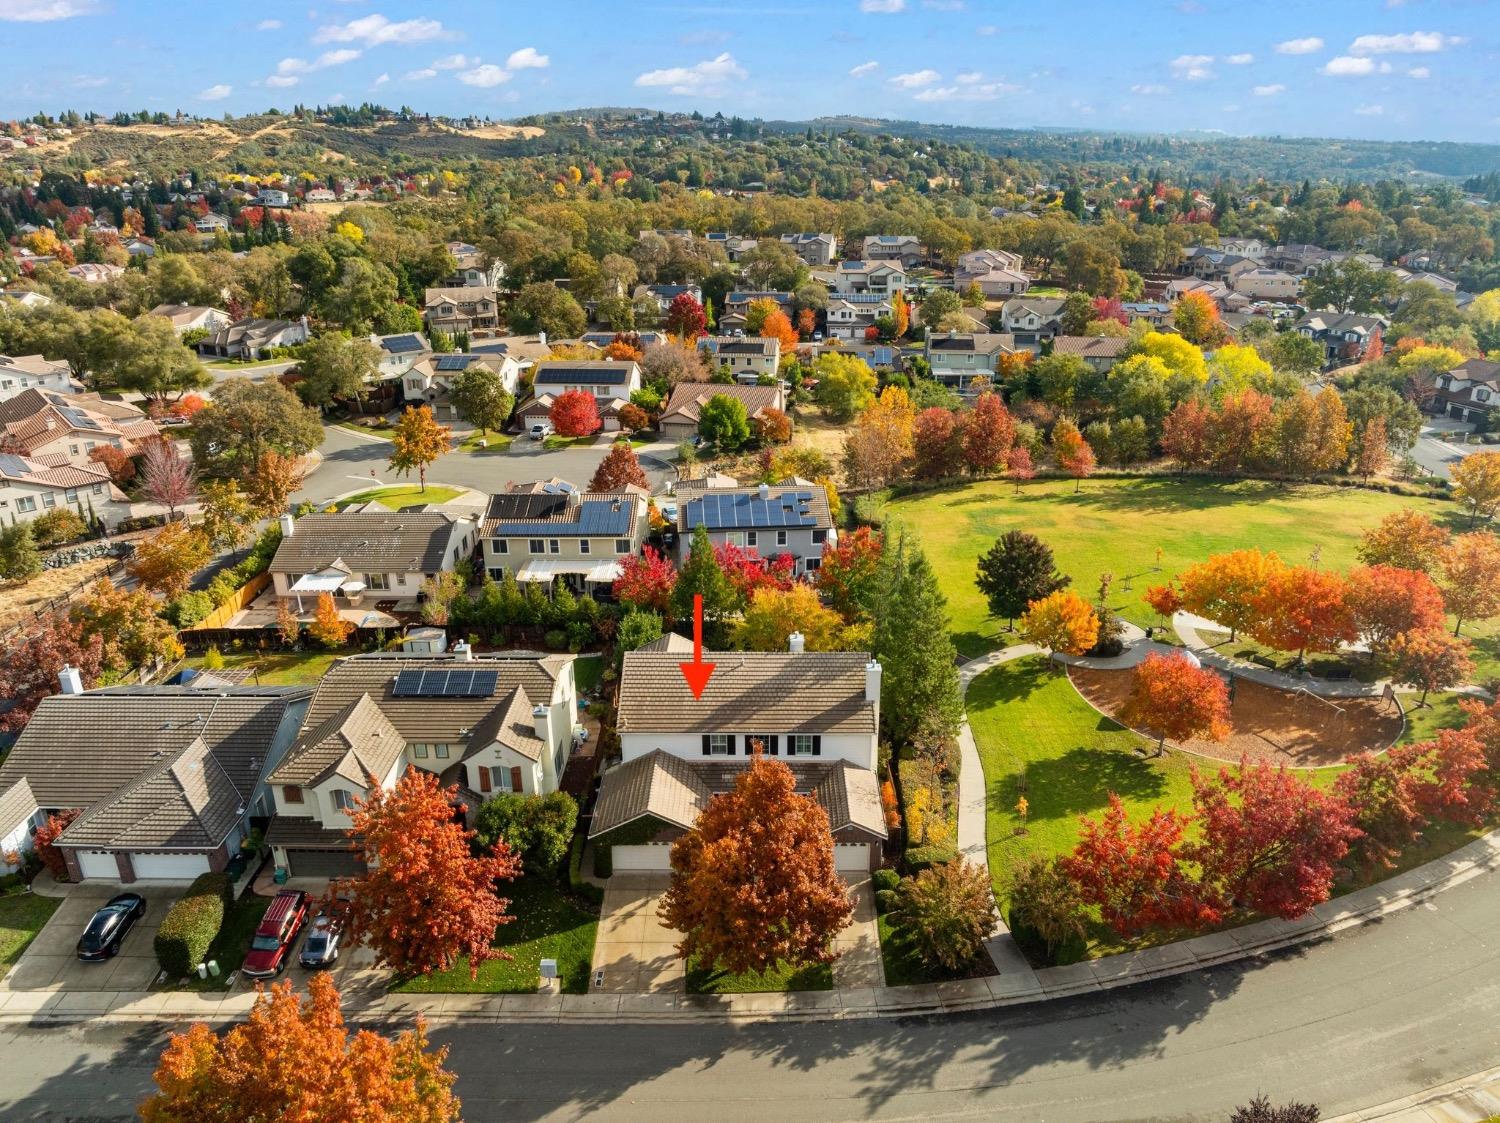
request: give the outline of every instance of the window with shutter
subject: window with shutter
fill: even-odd
[[[522,769],[517,766],[510,769],[511,792],[520,793],[523,791],[522,774]]]
[[[817,756],[821,755],[821,735],[814,735],[812,738],[812,755]]]
[[[708,734],[705,739],[705,750],[708,755],[721,755],[730,756],[734,755],[734,740],[733,735],[723,734]]]
[[[712,750],[711,743],[711,739],[709,735],[702,735],[702,743],[701,747],[702,751],[702,755],[711,755]]]
[[[492,785],[490,771],[488,767],[484,766],[479,766],[477,770],[479,774],[480,790],[483,794],[492,791]]]

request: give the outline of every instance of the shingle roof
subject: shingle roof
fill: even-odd
[[[38,804],[26,778],[21,776],[0,792],[0,835],[7,835],[25,819],[29,818],[38,809]]]
[[[340,558],[352,572],[441,572],[451,561],[450,547],[459,519],[443,513],[417,513],[347,512],[312,514],[296,521],[293,534],[283,538],[269,569],[273,572],[302,574],[326,567]]]
[[[1059,335],[1053,339],[1053,349],[1055,354],[1072,354],[1087,358],[1104,357],[1118,357],[1128,345],[1129,340],[1125,338],[1109,337],[1087,337]]]
[[[820,487],[775,487],[768,488],[766,498],[761,498],[759,488],[710,488],[679,505],[677,523],[678,532],[686,534],[702,523],[709,531],[732,529],[782,529],[798,527],[827,528],[832,525],[826,490]]]
[[[738,399],[744,403],[748,415],[753,418],[763,410],[777,407],[782,395],[778,387],[734,384],[681,383],[675,387],[662,411],[660,420],[669,420],[678,415],[696,423],[699,419],[703,405],[716,396],[722,395]]]
[[[590,492],[559,496],[523,496],[497,495],[492,497],[490,511],[484,523],[485,536],[507,537],[544,532],[550,536],[565,537],[633,538],[641,520],[646,517],[646,493],[637,487],[617,492]],[[536,500],[563,499],[562,503],[539,503],[533,506],[517,503],[517,499]],[[515,509],[528,510],[530,514],[512,515],[505,513]]]
[[[538,385],[587,383],[613,385],[623,385],[628,383],[637,365],[633,362],[626,362],[606,360],[542,360],[537,363],[534,383]]]
[[[706,733],[754,728],[767,733],[817,733],[874,734],[876,727],[875,707],[865,701],[866,667],[870,656],[860,652],[705,653],[704,658],[717,666],[700,698],[694,700],[682,677],[679,652],[637,651],[625,654],[620,680],[617,729],[621,733]]]

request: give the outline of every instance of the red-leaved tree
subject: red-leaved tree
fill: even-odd
[[[664,322],[665,331],[686,340],[692,341],[706,333],[706,315],[702,304],[689,292],[681,292],[671,301]]]
[[[87,688],[94,685],[102,672],[104,655],[103,637],[98,633],[86,634],[81,624],[62,614],[43,618],[34,629],[19,639],[10,639],[0,657],[0,698],[10,699],[11,705],[0,713],[0,731],[17,732],[24,728],[36,708],[44,698],[59,692],[59,674],[65,665],[78,668],[83,685]]]
[[[1283,568],[1273,573],[1263,590],[1256,607],[1258,618],[1248,630],[1255,639],[1278,650],[1297,652],[1299,665],[1307,652],[1331,651],[1355,638],[1354,618],[1348,598],[1349,586],[1345,578],[1336,573],[1300,566]]]
[[[1400,633],[1391,642],[1385,652],[1390,675],[1394,682],[1422,689],[1418,705],[1425,707],[1429,691],[1446,689],[1464,683],[1474,670],[1468,640],[1446,634],[1445,630],[1430,629],[1423,631]]]
[[[1075,494],[1080,489],[1082,479],[1092,475],[1096,467],[1096,459],[1093,450],[1072,421],[1063,417],[1054,427],[1052,437],[1053,452],[1059,467],[1075,480]]]
[[[815,582],[820,595],[850,623],[873,613],[878,589],[878,572],[884,544],[883,534],[866,526],[862,526],[839,535],[836,542],[825,545],[820,568],[815,573]]]
[[[956,476],[963,462],[962,435],[957,416],[952,410],[936,406],[919,411],[913,422],[914,474],[917,478],[929,480]]]
[[[649,491],[650,484],[631,445],[624,441],[614,444],[601,462],[589,485],[589,490],[593,492],[607,492],[618,491],[628,485],[633,485]]]
[[[796,557],[788,553],[763,558],[755,548],[741,547],[729,542],[714,546],[714,554],[719,566],[742,604],[747,604],[755,592],[761,589],[772,588],[784,591],[790,589],[795,580]]]
[[[34,850],[43,866],[59,881],[66,881],[69,877],[66,861],[62,851],[55,844],[56,840],[81,813],[81,809],[67,809],[50,814],[47,819],[36,831],[32,838]]]
[[[195,493],[195,475],[191,459],[179,455],[174,445],[166,439],[155,439],[144,443],[140,459],[140,490],[146,498],[168,508],[168,520],[175,520],[177,509],[187,503]]]
[[[975,475],[996,471],[1003,465],[1015,438],[1015,423],[999,395],[993,392],[980,393],[971,411],[961,416],[962,442],[962,456],[965,467]]]
[[[1134,669],[1131,690],[1119,714],[1120,720],[1132,728],[1150,730],[1158,735],[1157,753],[1161,753],[1166,737],[1182,742],[1199,736],[1217,742],[1229,734],[1229,701],[1226,684],[1215,672],[1193,664],[1184,654],[1164,655],[1153,651]]]
[[[645,545],[641,554],[620,559],[622,574],[613,582],[612,591],[616,599],[622,603],[655,612],[671,619],[672,596],[677,582],[677,570],[665,555],[650,545]]]
[[[486,960],[509,957],[491,944],[498,926],[515,919],[506,913],[510,902],[496,894],[496,882],[520,876],[522,859],[500,840],[486,853],[476,856],[471,845],[476,833],[455,820],[453,807],[458,785],[443,787],[435,774],[410,767],[391,791],[384,791],[374,777],[369,777],[370,794],[355,803],[348,835],[368,867],[363,874],[333,883],[326,904],[332,909],[339,898],[352,895],[347,914],[349,938],[373,948],[378,963],[406,976],[452,967],[460,956],[467,956],[472,979]]]
[[[1347,595],[1355,630],[1376,656],[1384,653],[1399,634],[1443,629],[1445,618],[1442,594],[1431,578],[1424,572],[1387,565],[1374,565],[1356,568],[1349,573]]]
[[[563,393],[555,400],[550,412],[550,420],[556,433],[566,437],[579,437],[591,435],[599,429],[601,424],[596,401],[593,395],[585,391],[571,390]]]
[[[1036,472],[1030,450],[1023,445],[1015,445],[1007,453],[1005,476],[1015,484],[1015,494],[1019,496],[1021,483],[1035,477]]]

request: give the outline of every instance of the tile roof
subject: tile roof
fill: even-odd
[[[647,494],[638,487],[617,492],[589,492],[564,495],[492,496],[490,510],[484,522],[484,534],[491,537],[523,536],[544,530],[548,536],[567,537],[633,538],[641,521],[647,517]],[[513,511],[530,511],[530,514],[509,514]]]
[[[367,693],[342,707],[316,726],[301,734],[269,778],[271,783],[311,786],[337,775],[362,786],[369,773],[383,779],[403,755],[406,742]]]
[[[437,572],[451,567],[451,549],[455,536],[462,533],[463,519],[446,513],[342,512],[329,514],[310,514],[296,521],[292,535],[283,538],[270,566],[271,572],[303,574],[326,567],[339,559],[353,572]]]
[[[666,651],[637,651],[626,653],[620,678],[617,728],[620,733],[704,733],[754,728],[770,733],[836,733],[866,735],[876,732],[876,708],[865,700],[867,654],[858,652],[733,652],[705,653],[704,660],[716,663],[716,669],[699,699],[692,698],[679,670],[680,654]]]
[[[474,727],[463,760],[468,758],[493,743],[499,743],[533,761],[539,761],[547,744],[536,735],[532,702],[523,688],[518,685],[511,693],[507,701],[496,707]]]
[[[753,418],[766,409],[781,407],[782,395],[779,387],[735,384],[679,383],[673,390],[661,413],[659,420],[666,421],[678,416],[696,423],[699,419],[703,405],[716,396],[722,395],[738,399],[744,403],[748,415]]]
[[[21,776],[0,792],[0,835],[7,835],[24,820],[29,818],[38,808],[38,803],[25,776]]]
[[[1129,340],[1122,337],[1088,337],[1059,335],[1053,338],[1053,353],[1058,354],[1070,354],[1088,358],[1101,357],[1105,358],[1118,357],[1129,344]]]
[[[131,440],[156,434],[159,430],[140,410],[122,403],[106,403],[99,399],[32,387],[0,403],[0,431],[27,452],[74,432],[94,433]]]

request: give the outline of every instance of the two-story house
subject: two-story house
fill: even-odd
[[[495,289],[488,285],[433,288],[425,289],[423,317],[429,330],[439,330],[449,334],[497,327],[499,322],[499,307]]]
[[[1089,337],[1058,335],[1052,341],[1052,354],[1077,356],[1099,373],[1107,373],[1121,357],[1129,344],[1129,339],[1116,337]]]
[[[975,377],[982,377],[993,382],[998,369],[1000,356],[1027,349],[1018,345],[1014,336],[1004,333],[928,332],[924,347],[924,356],[929,364],[933,379],[963,392]]]
[[[1245,273],[1263,267],[1261,260],[1223,251],[1212,247],[1194,247],[1188,251],[1181,265],[1182,270],[1197,278],[1234,287],[1234,280]]]
[[[255,200],[258,205],[275,208],[285,208],[291,206],[291,198],[288,192],[280,189],[266,188],[261,188],[255,196]]]
[[[1254,300],[1263,300],[1281,302],[1293,302],[1299,297],[1303,280],[1300,276],[1263,267],[1242,271],[1230,280],[1230,284],[1236,293]]]
[[[1263,263],[1266,267],[1307,277],[1319,267],[1339,260],[1341,254],[1310,244],[1286,244],[1275,246],[1265,252]]]
[[[75,388],[69,364],[62,360],[49,360],[38,354],[12,357],[0,355],[0,401],[9,400],[28,390],[49,391],[72,393]]]
[[[371,778],[388,791],[410,767],[437,774],[445,785],[458,784],[460,802],[469,814],[495,793],[543,794],[557,790],[573,741],[578,706],[572,655],[474,654],[463,645],[439,654],[385,653],[355,655],[334,663],[317,686],[294,742],[269,777],[276,813],[265,835],[277,868],[297,877],[356,875],[362,869],[348,837],[352,809],[371,791]]]
[[[224,215],[213,212],[210,212],[194,219],[194,230],[200,234],[212,235],[221,231],[226,232],[230,229],[229,219]]]
[[[311,614],[321,593],[329,593],[341,607],[355,609],[382,601],[415,602],[425,581],[454,567],[472,554],[480,536],[478,513],[361,510],[310,514],[295,520],[289,515],[281,516],[282,540],[269,568],[276,596],[290,602],[300,618]]]
[[[709,400],[721,395],[737,399],[744,404],[752,426],[770,410],[786,411],[785,393],[779,384],[767,385],[723,384],[684,382],[674,387],[658,418],[658,428],[663,439],[679,443],[697,436],[703,407]]]
[[[780,241],[784,244],[789,245],[802,261],[811,266],[824,266],[832,264],[838,257],[837,242],[833,234],[806,232],[780,235]]]
[[[703,336],[697,341],[700,349],[705,352],[709,367],[727,366],[739,382],[754,384],[764,377],[774,379],[778,372],[781,355],[781,345],[779,339],[763,336]]]
[[[863,341],[869,327],[875,326],[877,320],[894,315],[892,298],[880,293],[851,293],[844,295],[830,295],[825,312],[825,330],[828,338],[849,341]]]
[[[399,333],[382,336],[373,334],[368,338],[381,352],[376,379],[383,382],[398,380],[419,361],[431,354],[427,340],[419,333]]]
[[[732,233],[711,231],[705,234],[705,240],[722,248],[731,263],[737,263],[759,244],[757,239],[738,235]]]
[[[497,289],[503,286],[505,277],[505,264],[497,259],[486,262],[484,254],[476,247],[465,242],[451,241],[446,246],[456,265],[454,273],[444,282],[444,287],[477,287],[482,286]]]
[[[841,261],[836,263],[831,274],[831,290],[840,295],[871,293],[889,297],[908,288],[907,271],[897,262]]]
[[[16,455],[54,466],[69,464],[89,471],[100,466],[88,454],[98,446],[108,445],[132,454],[140,442],[158,436],[159,428],[136,406],[123,402],[108,401],[97,397],[42,390],[32,388],[0,401],[0,441]]]
[[[864,238],[861,256],[865,261],[878,261],[895,262],[908,269],[920,264],[927,255],[919,236],[909,235],[869,235]]]
[[[454,352],[439,354],[424,354],[402,377],[403,394],[408,403],[423,403],[430,407],[435,418],[442,420],[456,420],[458,412],[450,397],[453,384],[467,370],[478,368],[487,369],[496,374],[505,390],[512,395],[516,393],[521,370],[521,363],[509,354],[463,353]]]
[[[649,530],[648,493],[630,485],[617,492],[581,492],[564,481],[543,481],[516,486],[492,496],[482,529],[483,562],[488,575],[497,581],[512,573],[520,582],[537,582],[550,588],[558,580],[574,591],[608,598],[614,581],[622,574],[621,559],[638,554]]]
[[[679,565],[687,560],[696,527],[703,526],[715,547],[725,543],[755,550],[765,559],[789,553],[794,559],[796,574],[812,573],[820,567],[825,544],[838,540],[824,488],[814,485],[793,484],[763,485],[756,487],[727,487],[688,491],[679,496],[677,519]]]
[[[1030,288],[1031,278],[1023,271],[1021,255],[1009,251],[978,249],[960,256],[954,275],[954,289],[962,294],[972,285],[977,285],[986,298],[1006,297],[1024,294]]]
[[[23,837],[22,848],[30,848],[30,835],[50,813],[75,808],[84,812],[55,840],[73,881],[128,882],[140,880],[188,881],[203,873],[224,868],[250,833],[252,817],[267,817],[273,808],[264,777],[279,761],[300,725],[311,691],[304,687],[253,687],[131,686],[84,691],[76,668],[63,667],[59,694],[44,698],[0,766],[0,837]]]
[[[737,330],[744,330],[750,306],[753,302],[766,300],[773,301],[790,319],[793,294],[789,292],[746,290],[735,290],[725,294],[723,306],[717,318],[717,327],[722,333],[729,334]]]
[[[131,505],[128,498],[112,481],[108,471],[98,464],[81,467],[66,462],[54,465],[14,454],[0,454],[0,519],[11,523],[28,522],[54,509],[67,508],[87,523],[97,516],[110,531],[131,514]]]
[[[1061,317],[1065,302],[1063,298],[1026,296],[1007,300],[1002,307],[1000,315],[1002,333],[1014,335],[1017,345],[1025,347],[1037,347],[1042,341],[1050,339],[1060,331]]]
[[[1500,362],[1472,357],[1458,367],[1437,377],[1435,393],[1430,407],[1433,412],[1464,421],[1481,422],[1500,404]]]
[[[1293,329],[1323,346],[1325,354],[1325,367],[1330,368],[1362,361],[1372,345],[1381,339],[1387,322],[1380,317],[1338,312],[1307,312],[1293,325]]]
[[[636,303],[654,303],[658,315],[664,316],[678,297],[684,295],[690,296],[701,305],[703,301],[703,295],[700,286],[690,283],[680,284],[660,284],[638,285],[631,296]]]
[[[882,666],[865,652],[809,653],[802,649],[801,637],[794,634],[789,652],[703,653],[717,665],[700,697],[692,697],[677,666],[691,655],[691,643],[675,635],[625,655],[620,679],[617,727],[622,761],[605,771],[590,828],[597,873],[669,870],[670,843],[692,828],[714,795],[731,789],[756,749],[787,764],[794,774],[799,792],[817,799],[828,813],[837,869],[856,872],[877,868],[886,831],[876,775]]]
[[[550,418],[552,408],[559,396],[570,391],[584,391],[594,396],[604,432],[619,431],[619,412],[641,386],[640,367],[632,360],[563,360],[547,359],[536,363],[533,384],[534,397],[516,412],[515,418],[523,428]]]

